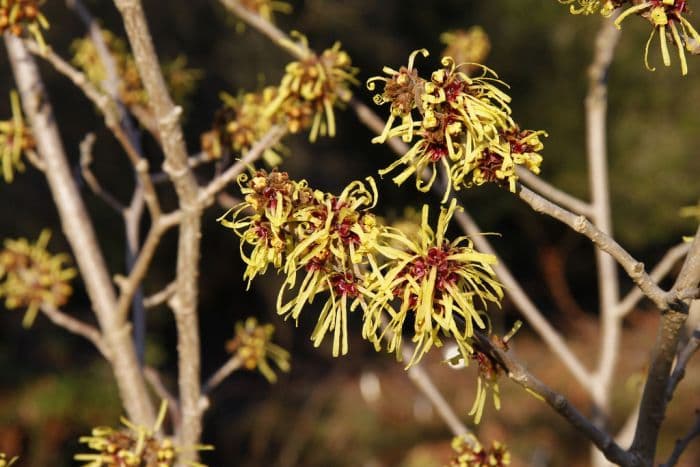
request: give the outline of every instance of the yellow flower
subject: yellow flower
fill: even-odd
[[[429,225],[427,205],[423,208],[419,240],[409,239],[399,231],[388,228],[380,236],[380,243],[376,247],[378,254],[386,258],[386,264],[373,269],[368,289],[374,294],[364,321],[363,336],[379,346],[382,337],[388,337],[388,351],[395,351],[400,360],[402,334],[407,321],[412,322],[412,341],[416,347],[408,366],[418,362],[433,346],[442,346],[442,336],[454,338],[462,355],[466,360],[473,351],[471,341],[475,328],[486,329],[485,310],[489,302],[499,304],[504,294],[492,268],[496,261],[495,256],[477,252],[466,236],[450,241],[445,237],[448,225],[457,207],[454,199],[447,208],[442,208],[435,231]],[[385,317],[389,320],[381,335],[377,337],[377,332]]]
[[[267,380],[272,383],[276,382],[277,378],[275,373],[268,362],[270,359],[281,370],[285,372],[290,370],[289,353],[281,347],[271,342],[275,330],[272,324],[260,325],[254,317],[248,317],[245,322],[235,323],[235,337],[227,342],[226,347],[227,351],[237,354],[241,360],[243,367],[249,370],[258,369]]]
[[[507,130],[500,133],[499,141],[493,142],[475,153],[474,159],[467,162],[463,165],[454,167],[452,177],[457,185],[463,185],[468,186],[472,184],[480,185],[487,182],[494,182],[498,183],[507,182],[511,192],[515,192],[518,178],[515,169],[517,165],[523,166],[534,173],[539,175],[542,156],[538,153],[544,148],[539,136],[546,136],[546,132],[542,131],[521,130],[515,125]],[[471,182],[465,178],[471,174]]]
[[[305,58],[288,64],[278,89],[279,93],[267,109],[266,114],[270,116],[277,112],[288,113],[295,108],[302,114],[312,113],[309,138],[313,143],[319,135],[335,136],[336,129],[334,107],[340,103],[348,102],[352,96],[350,85],[358,83],[355,77],[358,70],[352,66],[350,56],[340,49],[341,45],[338,41],[330,48],[325,50],[320,56],[310,51],[306,38],[297,33],[301,43],[290,43],[286,45],[303,54]],[[296,132],[301,127],[299,119],[292,119],[289,126],[290,132]],[[307,126],[306,120],[301,120],[303,127]]]
[[[670,66],[671,60],[667,42],[669,36],[677,50],[681,66],[682,75],[686,75],[688,71],[684,48],[692,51],[700,46],[700,33],[684,18],[683,14],[688,12],[687,0],[651,0],[638,3],[622,12],[615,21],[615,25],[620,28],[623,21],[632,14],[639,14],[650,21],[652,29],[646,45],[644,58],[646,67],[652,72],[656,69],[649,64],[648,56],[650,45],[658,29],[663,62],[666,67]],[[690,43],[694,40],[694,45]]]
[[[509,97],[498,85],[506,86],[491,69],[475,64],[467,64],[472,67],[477,66],[481,71],[480,75],[471,78],[462,68],[467,65],[456,65],[452,57],[444,57],[441,62],[442,67],[432,73],[429,80],[421,78],[413,67],[413,61],[418,52],[426,56],[428,51],[420,50],[410,55],[408,67],[402,68],[397,72],[389,68],[383,69],[390,77],[373,77],[368,82],[368,88],[374,89],[376,81],[385,81],[384,93],[375,95],[376,104],[391,102],[391,114],[381,135],[373,139],[373,143],[381,143],[390,137],[399,136],[406,142],[411,142],[416,135],[417,140],[406,153],[387,167],[379,171],[381,176],[401,166],[405,166],[399,174],[392,179],[399,185],[415,174],[417,190],[425,192],[430,189],[437,177],[437,164],[441,164],[448,177],[443,202],[447,200],[453,185],[462,181],[451,176],[453,171],[464,174],[483,147],[498,142],[502,134],[514,125],[510,116]],[[402,123],[392,128],[394,120],[400,115]],[[414,110],[420,114],[420,120],[414,118]]]
[[[12,182],[14,178],[14,170],[23,171],[25,167],[21,159],[22,152],[34,151],[35,143],[29,127],[25,125],[20,106],[19,98],[16,92],[12,91],[10,96],[12,115],[12,120],[0,121],[0,158],[4,180],[8,183]]]
[[[46,45],[41,30],[49,30],[49,24],[47,20],[41,12],[39,6],[43,3],[43,0],[0,0],[0,35],[4,34],[6,30],[18,37],[22,35],[27,30],[37,42],[43,50]]]
[[[58,308],[65,304],[73,291],[69,282],[76,274],[75,269],[64,267],[69,258],[67,254],[51,255],[46,249],[50,236],[50,230],[44,230],[33,245],[27,239],[5,240],[4,249],[0,251],[0,298],[5,297],[5,304],[8,309],[26,308],[23,324],[26,328],[31,326],[41,306],[46,305]]]
[[[449,467],[501,467],[510,465],[511,459],[510,453],[504,445],[498,441],[494,441],[489,449],[485,449],[474,435],[466,435],[453,438],[452,443],[452,447],[458,456],[449,463]]]
[[[179,450],[170,438],[161,437],[157,434],[160,430],[167,411],[167,403],[163,401],[156,421],[152,429],[137,425],[122,416],[121,421],[125,428],[120,430],[109,427],[97,427],[93,429],[91,435],[80,437],[78,442],[97,452],[74,455],[75,460],[85,462],[84,467],[174,467],[178,461]],[[196,446],[198,450],[213,449],[209,446]],[[189,463],[193,467],[207,467],[197,463]]]

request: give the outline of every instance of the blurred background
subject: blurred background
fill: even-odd
[[[390,355],[378,354],[359,337],[360,316],[354,316],[350,356],[333,360],[329,345],[313,350],[309,337],[315,321],[302,318],[298,328],[275,315],[274,302],[279,281],[273,274],[261,278],[246,292],[237,237],[214,222],[224,208],[209,209],[203,230],[200,310],[204,377],[217,369],[226,359],[225,342],[232,336],[234,323],[251,315],[276,325],[276,342],[292,352],[292,370],[272,386],[258,373],[237,372],[215,391],[205,422],[204,441],[217,447],[202,460],[212,466],[441,466],[450,459],[450,433]],[[580,197],[587,198],[583,103],[586,90],[586,71],[600,17],[574,17],[555,0],[444,1],[389,0],[291,0],[292,13],[275,17],[279,28],[306,33],[312,48],[320,51],[339,39],[360,71],[360,81],[381,73],[382,66],[400,67],[414,49],[426,47],[432,56],[416,63],[425,74],[436,66],[443,47],[438,38],[443,31],[481,25],[491,38],[492,51],[486,62],[510,85],[515,120],[526,128],[548,130],[541,177]],[[664,69],[655,43],[650,56],[658,71],[647,72],[642,61],[649,23],[633,18],[627,20],[609,77],[609,148],[615,236],[635,256],[650,266],[697,227],[697,220],[680,217],[679,208],[698,203],[700,164],[700,57],[689,57],[690,75],[681,78],[678,65]],[[0,451],[21,456],[20,466],[68,466],[74,453],[86,451],[76,440],[96,425],[117,425],[121,410],[109,368],[88,343],[55,327],[41,316],[28,332],[21,327],[21,312],[0,309]],[[486,187],[461,192],[461,200],[485,232],[501,232],[490,240],[532,297],[586,363],[595,362],[597,294],[593,250],[589,242],[558,223],[534,213],[506,190]],[[200,134],[210,128],[221,90],[234,95],[278,83],[289,57],[257,32],[243,26],[215,1],[145,0],[144,4],[159,55],[165,60],[182,55],[204,75],[185,103],[184,127],[190,153],[199,152]],[[588,443],[548,408],[505,379],[501,384],[503,408],[498,412],[488,403],[483,422],[474,428],[486,445],[496,438],[511,447],[514,465],[588,465]],[[370,144],[373,135],[348,110],[338,110],[338,136],[309,144],[304,134],[284,139],[290,153],[281,168],[321,189],[338,193],[349,181],[374,174],[394,157],[387,147]],[[77,168],[80,141],[88,131],[97,133],[94,170],[105,187],[126,201],[134,185],[128,163],[89,102],[63,78],[42,64],[66,148]],[[52,252],[68,251],[48,189],[40,173],[30,168],[10,185],[0,183],[0,238],[37,237],[43,227],[53,227]],[[626,322],[614,402],[613,431],[621,426],[634,403],[654,339],[658,314],[644,301]],[[515,339],[514,349],[535,375],[566,394],[586,413],[591,404],[566,371],[525,325]],[[169,388],[175,387],[175,328],[168,308],[161,307],[148,312],[147,362],[163,371]],[[659,453],[663,459],[692,422],[688,414],[700,406],[698,364],[692,364],[670,408]],[[84,194],[112,273],[124,272],[124,237],[120,217],[84,188]],[[442,355],[434,350],[425,364],[465,422],[476,390],[475,369],[455,371],[441,363]],[[68,58],[72,41],[84,35],[84,25],[60,1],[47,3],[43,9],[52,26],[46,38],[58,54]],[[409,183],[398,189],[388,178],[380,182],[379,213],[392,220],[427,201]],[[145,285],[145,293],[155,293],[173,278],[175,231],[164,240]],[[110,2],[85,1],[108,29],[125,38],[116,8]],[[9,116],[8,91],[14,87],[5,52],[0,55],[0,119]],[[74,281],[75,292],[65,311],[82,319],[93,319],[80,281]],[[507,299],[495,322],[506,328],[519,316]],[[700,464],[700,448],[696,442],[682,458],[682,466]],[[144,146],[155,169],[160,161],[156,145],[144,135]],[[361,84],[354,95],[371,106],[371,95]],[[165,206],[174,207],[174,196],[165,185],[162,192]],[[622,277],[623,294],[631,282]],[[700,19],[691,15],[690,21],[700,27]],[[387,108],[376,109],[384,118]]]

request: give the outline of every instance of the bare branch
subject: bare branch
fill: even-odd
[[[625,270],[635,283],[643,292],[648,297],[662,310],[668,309],[673,298],[659,287],[645,271],[644,264],[638,261],[633,257],[612,238],[595,226],[583,216],[578,216],[545,199],[522,185],[518,184],[518,196],[537,212],[548,215],[558,220],[587,237],[600,249],[611,255]]]
[[[182,212],[182,219],[180,223],[177,257],[177,291],[170,301],[175,317],[178,340],[178,378],[182,415],[182,423],[179,442],[184,446],[183,461],[195,461],[198,457],[195,447],[199,441],[202,428],[200,401],[200,370],[201,354],[197,308],[198,296],[198,280],[201,228],[201,209],[197,198],[199,189],[195,177],[188,165],[188,155],[179,121],[182,109],[174,105],[167,89],[140,0],[114,0],[121,14],[141,80],[149,96],[149,106],[158,124],[158,131],[165,156],[164,170],[172,179]]]
[[[60,216],[64,232],[72,250],[112,358],[111,362],[122,400],[130,419],[141,425],[151,426],[155,419],[155,412],[141,375],[127,325],[115,311],[116,299],[107,268],[97,242],[94,230],[73,178],[58,131],[54,114],[34,60],[25,47],[21,40],[6,34],[5,41],[12,67],[21,97],[24,110],[32,127],[38,151],[46,165],[45,174]]]
[[[652,280],[658,283],[669,273],[678,262],[685,257],[690,248],[690,243],[682,243],[671,248],[657,264],[649,274]],[[634,309],[634,307],[644,296],[643,292],[638,288],[635,287],[618,303],[616,311],[620,316],[625,316]]]
[[[668,460],[659,467],[672,467],[676,465],[680,459],[681,456],[692,440],[699,436],[700,436],[700,410],[696,409],[695,414],[695,419],[694,423],[686,435],[682,438],[677,440],[673,450]]]
[[[241,368],[243,362],[238,354],[234,354],[210,377],[202,387],[202,392],[204,398],[225,379],[237,370]]]
[[[689,306],[687,302],[673,298],[687,290],[696,288],[700,282],[700,227],[699,227],[682,268],[676,281],[669,294],[673,300],[671,309],[663,313],[644,390],[640,407],[639,421],[631,449],[633,453],[643,459],[654,459],[659,431],[666,410],[667,400],[667,390],[673,361],[675,357],[681,331],[687,319]]]
[[[172,281],[165,287],[161,290],[149,296],[144,299],[144,306],[147,308],[152,308],[160,305],[165,303],[174,295],[177,285],[176,281]]]
[[[537,397],[543,400],[571,424],[592,441],[609,460],[623,466],[637,465],[634,458],[617,444],[611,436],[598,428],[572,405],[565,396],[553,390],[533,375],[507,352],[493,345],[487,337],[477,332],[475,336],[481,351],[488,354],[505,369],[509,378]]]
[[[105,358],[106,360],[111,361],[109,349],[98,329],[71,316],[62,312],[58,309],[49,305],[42,305],[41,310],[54,324],[67,330],[72,333],[83,337],[91,342]]]
[[[518,166],[516,172],[521,182],[551,201],[560,205],[575,213],[587,216],[591,216],[593,211],[592,206],[588,203],[577,198],[566,192],[557,188],[525,168]]]

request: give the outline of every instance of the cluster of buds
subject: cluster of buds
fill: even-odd
[[[445,57],[452,57],[456,63],[462,63],[466,64],[464,70],[469,76],[481,70],[477,63],[484,63],[491,49],[490,39],[482,27],[478,26],[474,26],[466,30],[460,29],[443,33],[440,37],[441,42],[447,45],[441,56]]]
[[[120,80],[119,85],[119,99],[128,107],[147,108],[149,99],[146,91],[142,84],[134,58],[130,53],[126,42],[107,30],[101,30],[104,42],[113,59],[116,69],[116,73]],[[87,37],[75,40],[72,45],[73,53],[72,62],[81,69],[92,84],[101,89],[108,78],[107,69],[101,59],[96,46],[88,35]],[[193,89],[201,74],[199,70],[187,68],[186,58],[181,56],[170,62],[163,65],[164,76],[174,97],[178,100],[184,99]]]
[[[50,27],[47,20],[40,10],[40,5],[44,2],[41,0],[0,0],[0,35],[4,34],[6,30],[18,37],[22,36],[25,31],[29,32],[41,47],[45,48],[45,42],[41,30],[46,30]]]
[[[8,309],[27,308],[23,322],[25,327],[31,326],[41,306],[60,307],[66,303],[72,292],[70,281],[76,274],[75,269],[64,267],[70,258],[65,254],[52,255],[46,249],[50,236],[49,230],[44,230],[34,244],[23,238],[5,240],[4,249],[0,251],[0,298],[5,298],[5,305]]]
[[[378,80],[384,83],[384,90],[373,97],[376,104],[390,103],[390,114],[382,134],[372,140],[377,144],[396,136],[413,145],[404,155],[379,172],[382,176],[403,165],[403,171],[392,179],[399,185],[413,175],[416,179],[416,187],[421,191],[428,191],[436,180],[439,166],[443,168],[446,178],[445,202],[452,187],[458,189],[487,181],[508,185],[511,191],[515,191],[517,177],[514,166],[523,165],[537,174],[542,159],[538,152],[543,148],[539,137],[546,134],[541,131],[521,131],[511,118],[509,105],[510,97],[499,87],[504,85],[493,71],[481,65],[477,65],[482,71],[472,78],[462,67],[476,64],[457,65],[451,57],[443,57],[440,68],[432,73],[429,79],[421,78],[414,66],[416,55],[428,56],[427,49],[413,51],[409,58],[408,65],[397,70],[385,66],[384,71],[389,77],[372,77],[366,85],[373,91]],[[402,122],[394,127],[394,121],[399,118]]]
[[[217,159],[221,158],[222,154],[232,151],[237,154],[245,155],[275,124],[281,123],[278,115],[266,116],[266,110],[277,95],[277,87],[266,87],[261,92],[244,94],[236,98],[224,92],[220,96],[224,104],[222,108],[218,110],[214,117],[214,123],[212,129],[202,135],[201,140],[202,149],[210,158]],[[268,148],[263,154],[264,161],[271,166],[277,166],[281,161],[278,151],[273,148]]]
[[[451,460],[449,467],[503,467],[511,464],[511,456],[505,445],[497,441],[493,442],[490,448],[485,449],[477,439],[472,434],[465,437],[461,436],[453,438],[451,445],[457,456]]]
[[[700,34],[683,15],[689,15],[688,0],[558,0],[564,4],[571,4],[570,8],[571,14],[590,14],[599,12],[605,16],[609,16],[617,10],[621,11],[613,23],[620,29],[623,21],[628,17],[637,14],[650,22],[652,27],[645,49],[644,59],[646,67],[652,72],[656,69],[649,64],[648,56],[650,45],[658,31],[663,63],[667,67],[671,65],[671,60],[668,44],[669,39],[676,48],[681,66],[682,75],[686,75],[688,71],[685,51],[695,54],[700,54]]]
[[[292,10],[291,5],[285,2],[273,0],[241,0],[240,3],[244,8],[260,16],[267,21],[273,22],[275,12],[289,14]]]
[[[23,119],[18,94],[13,91],[10,95],[12,118],[8,120],[0,121],[0,161],[2,165],[2,171],[4,180],[9,183],[13,181],[14,177],[14,171],[24,171],[24,165],[21,158],[23,153],[28,153],[35,150],[35,143],[29,127],[25,123]]]
[[[158,434],[165,417],[168,405],[163,401],[155,424],[152,429],[134,424],[123,416],[120,422],[124,425],[124,429],[116,429],[109,427],[97,427],[93,429],[90,435],[79,438],[79,442],[96,452],[76,454],[74,460],[85,462],[84,467],[172,467],[177,465],[179,451],[170,438],[162,437]],[[192,467],[206,467],[198,463],[191,463]],[[198,450],[210,449],[206,446],[197,446]]]
[[[226,343],[226,350],[239,358],[243,367],[248,370],[258,369],[265,378],[271,383],[276,382],[277,378],[275,373],[268,362],[270,359],[281,370],[285,372],[289,371],[289,353],[279,346],[271,342],[274,334],[274,326],[270,324],[259,325],[255,318],[250,317],[244,322],[235,323],[235,337]]]

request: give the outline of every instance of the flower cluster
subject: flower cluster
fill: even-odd
[[[119,97],[126,106],[133,107],[146,108],[148,104],[148,96],[140,78],[134,57],[130,54],[126,42],[107,30],[102,30],[104,41],[113,58],[116,68],[116,72],[120,79],[119,86]],[[101,60],[97,49],[90,36],[73,41],[72,45],[73,55],[72,62],[84,72],[88,80],[98,88],[102,88],[104,81],[108,78],[107,70]],[[190,93],[201,76],[201,72],[187,67],[186,58],[181,56],[170,62],[163,65],[164,76],[173,94],[177,100],[182,100]]]
[[[202,135],[201,143],[203,151],[211,158],[218,159],[226,152],[231,151],[238,154],[244,155],[276,124],[281,123],[279,115],[266,116],[266,110],[278,93],[276,87],[266,87],[261,92],[244,94],[236,98],[224,92],[220,96],[224,104],[222,108],[218,110],[214,117],[213,128]],[[263,154],[263,158],[269,165],[275,166],[282,162],[276,148],[268,148]]]
[[[244,322],[235,323],[235,337],[227,342],[226,347],[227,351],[235,354],[240,358],[242,366],[249,370],[258,369],[268,381],[272,383],[276,382],[277,377],[267,361],[269,358],[281,370],[285,372],[289,371],[289,353],[279,346],[271,342],[275,327],[271,324],[260,325],[255,318],[250,317]]]
[[[512,120],[509,107],[510,97],[500,88],[504,85],[492,70],[480,65],[481,74],[471,77],[450,57],[443,57],[440,68],[432,73],[429,80],[420,77],[413,64],[417,55],[427,56],[428,52],[421,48],[410,55],[408,65],[397,70],[385,66],[384,71],[389,77],[372,77],[367,84],[369,90],[375,90],[377,81],[384,82],[384,90],[373,97],[376,104],[390,103],[390,114],[382,134],[372,140],[376,143],[383,143],[389,138],[398,136],[412,145],[404,155],[379,172],[382,176],[402,166],[404,170],[392,179],[399,185],[413,175],[416,179],[416,187],[421,191],[428,191],[436,180],[439,165],[444,169],[446,181],[445,202],[452,187],[456,189],[490,181],[501,184],[507,183],[511,191],[515,191],[517,177],[514,166],[522,165],[538,174],[542,157],[537,153],[543,148],[539,137],[546,134],[541,131],[522,131]],[[394,122],[399,118],[401,123],[395,126]]]
[[[676,48],[681,66],[682,75],[686,75],[688,70],[685,52],[686,50],[694,54],[700,53],[700,34],[683,15],[689,14],[688,1],[684,0],[558,0],[564,4],[573,4],[569,7],[572,14],[590,14],[599,12],[605,16],[611,15],[616,9],[622,10],[614,23],[619,29],[624,20],[630,16],[636,14],[646,19],[651,23],[652,29],[645,47],[644,59],[646,67],[652,72],[656,69],[649,64],[648,56],[651,43],[658,31],[663,63],[668,67],[671,63],[668,43],[669,39]],[[574,1],[579,5],[573,5]]]
[[[58,308],[65,304],[72,293],[72,289],[69,282],[76,274],[75,269],[64,267],[68,260],[68,255],[64,254],[53,255],[45,249],[51,236],[49,230],[44,230],[34,245],[25,239],[5,240],[4,249],[0,251],[0,298],[5,297],[5,305],[8,309],[27,308],[23,322],[26,327],[31,326],[41,306],[44,305]]]
[[[334,136],[336,130],[334,108],[338,104],[348,102],[352,96],[350,85],[358,83],[355,77],[358,71],[353,66],[349,55],[341,49],[339,41],[318,55],[309,49],[305,36],[298,35],[299,43],[285,44],[295,50],[305,58],[290,63],[286,66],[285,73],[278,88],[278,95],[267,110],[267,115],[270,116],[277,112],[281,113],[288,123],[288,130],[293,133],[310,127],[309,139],[313,142],[320,135]]]
[[[125,429],[114,429],[110,427],[98,427],[93,429],[91,435],[80,437],[79,442],[86,445],[92,450],[98,452],[78,454],[73,457],[76,461],[86,462],[83,467],[174,467],[178,461],[178,450],[170,438],[162,437],[158,435],[166,414],[167,404],[163,402],[153,429],[136,425],[124,417],[120,418]],[[206,467],[198,463],[189,463],[193,467]],[[206,446],[197,446],[200,450],[210,448]]]
[[[472,434],[465,437],[459,436],[454,438],[452,442],[452,448],[458,454],[449,464],[450,467],[501,467],[510,465],[511,461],[510,453],[503,444],[497,441],[493,442],[490,448],[485,449],[477,439]]]
[[[277,310],[279,314],[298,320],[304,308],[322,293],[326,296],[312,336],[315,347],[320,345],[326,333],[333,332],[333,356],[348,352],[348,312],[361,308],[364,322],[362,336],[380,350],[383,338],[388,342],[387,349],[401,359],[402,335],[407,330],[416,348],[408,366],[417,362],[434,346],[441,346],[444,338],[455,338],[465,361],[474,353],[471,343],[475,328],[487,331],[485,312],[489,303],[499,304],[503,292],[493,272],[494,256],[477,252],[465,236],[449,242],[446,236],[448,225],[457,207],[455,203],[441,210],[436,229],[431,228],[427,205],[422,212],[420,229],[412,234],[380,224],[370,211],[376,203],[376,189],[371,178],[365,183],[356,181],[347,186],[339,196],[311,189],[305,181],[291,181],[286,173],[257,171],[251,179],[245,177],[239,181],[246,201],[220,218],[223,225],[234,230],[241,238],[241,255],[247,266],[243,277],[249,281],[271,266],[286,276],[278,295]]]
[[[376,199],[376,188],[372,179],[366,184],[359,182],[352,183],[338,196],[311,189],[305,181],[291,181],[286,173],[274,171],[270,173],[260,170],[251,178],[243,177],[238,180],[246,201],[220,218],[221,224],[232,229],[241,237],[241,255],[247,266],[244,277],[250,281],[259,273],[264,273],[270,265],[287,275],[277,299],[278,314],[298,320],[303,308],[322,292],[327,292],[329,296],[324,305],[311,339],[319,346],[327,332],[333,332],[333,355],[346,354],[348,350],[347,329],[347,312],[361,304],[362,284],[357,272],[359,267],[367,262],[378,233],[375,217],[366,211],[373,206]]]
[[[12,115],[12,119],[0,121],[0,161],[2,165],[2,171],[4,180],[9,183],[14,180],[14,170],[24,171],[24,165],[21,159],[21,155],[30,151],[34,151],[35,143],[29,127],[25,125],[20,107],[19,98],[16,92],[13,91],[10,95]]]
[[[47,30],[49,27],[49,23],[40,10],[40,6],[44,0],[0,0],[0,35],[4,34],[6,30],[18,37],[22,35],[27,30],[41,47],[45,47],[45,42],[41,30]]]
[[[452,57],[456,63],[465,63],[465,71],[469,76],[480,71],[480,67],[476,64],[484,62],[491,49],[491,44],[489,38],[484,29],[479,26],[475,26],[466,30],[460,29],[443,33],[440,37],[441,42],[445,44],[446,48],[441,55],[444,57]]]

